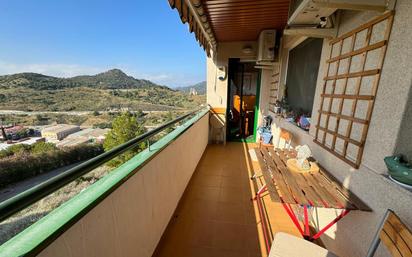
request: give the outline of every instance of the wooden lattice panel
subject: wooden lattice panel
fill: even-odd
[[[394,12],[388,12],[335,39],[330,41],[330,52],[323,86],[314,142],[318,144],[355,168],[358,168],[361,162],[363,152],[379,82],[382,68],[393,21]]]
[[[275,113],[275,104],[279,99],[279,95],[280,73],[275,68],[274,72],[271,77],[269,97],[269,111]]]

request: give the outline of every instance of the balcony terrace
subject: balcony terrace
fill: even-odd
[[[383,158],[403,154],[412,164],[412,86],[412,37],[412,4],[410,0],[384,1],[358,0],[298,1],[276,0],[169,0],[170,6],[177,10],[183,23],[189,23],[189,28],[207,53],[207,108],[187,115],[69,171],[65,175],[34,188],[0,204],[0,221],[8,223],[7,218],[132,147],[177,122],[182,124],[151,146],[0,246],[0,256],[132,256],[151,257],[220,256],[333,256],[332,252],[340,256],[408,256],[412,256],[412,235],[405,226],[412,223],[412,192],[391,179]],[[287,163],[297,152],[280,150],[284,146],[290,148],[306,145],[319,168],[308,173],[292,173]],[[264,149],[249,152],[264,140],[257,133],[257,127],[266,127],[262,132],[272,137]],[[269,193],[261,195],[262,203],[251,200],[266,187]],[[295,251],[295,255],[277,254],[288,247]],[[293,208],[304,210],[293,217]],[[289,242],[279,248],[278,239]],[[378,247],[380,240],[391,247]],[[312,230],[322,231],[312,237]],[[258,178],[250,179],[256,173]]]
[[[250,143],[229,143],[225,145],[217,145],[207,144],[209,112],[202,111],[144,151],[32,225],[7,242],[0,246],[0,256],[18,256],[22,255],[55,256],[141,256],[154,252],[153,256],[267,256],[264,233],[256,203],[253,199],[257,190],[264,182],[261,177],[251,181],[252,176],[261,170],[259,164],[251,159],[249,151],[257,145]],[[272,202],[267,194],[261,198],[265,209],[265,217],[268,221],[266,234],[272,239],[277,232],[285,232],[299,237],[300,234],[280,204]],[[26,201],[36,202],[32,199],[22,200],[27,191],[1,203],[1,215],[6,218],[16,211],[19,205],[28,205]],[[35,188],[31,198],[38,196],[41,191]],[[49,189],[51,184],[49,179],[46,183]]]
[[[251,200],[256,194],[256,183],[250,179],[254,172],[260,170],[258,164],[250,159],[248,151],[255,144],[237,143],[229,143],[225,146],[221,145],[209,145],[206,149],[170,222],[153,256],[159,257],[176,256],[236,256],[240,257],[247,256],[266,256],[261,224],[257,209],[256,202]],[[280,204],[273,203],[266,194],[263,199],[269,222],[272,236],[278,232],[285,232],[293,235],[301,236]]]

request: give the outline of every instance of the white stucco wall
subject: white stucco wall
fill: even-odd
[[[227,95],[228,77],[224,80],[219,80],[218,77],[219,73],[218,68],[224,66],[227,70],[228,66],[229,58],[237,58],[254,60],[256,59],[257,47],[256,42],[232,42],[228,43],[219,43],[217,53],[213,53],[211,57],[207,58],[207,103],[214,108],[227,108]],[[251,54],[244,54],[241,49],[245,46],[251,46],[253,50]]]
[[[259,108],[258,125],[261,125],[263,122],[263,116],[268,115],[270,114],[269,110],[270,94],[270,86],[271,79],[273,72],[273,70],[269,70],[263,69],[261,73],[261,80],[260,97]]]
[[[212,53],[211,57],[207,58],[207,103],[211,108],[226,109],[227,105],[228,81],[228,76],[223,80],[219,80],[218,77],[221,73],[219,73],[219,67],[225,67],[228,72],[228,68],[229,58],[238,58],[250,60],[256,60],[257,46],[256,42],[252,42],[244,41],[246,42],[241,42],[219,43],[217,53]],[[210,129],[210,141],[218,143],[226,140],[225,134],[226,132],[226,118],[224,114],[211,116]],[[249,54],[244,54],[241,49],[245,46],[249,46],[254,50]]]
[[[294,135],[293,145],[308,144],[317,160],[349,189],[371,207],[372,212],[353,211],[341,221],[330,229],[322,238],[326,246],[340,256],[364,256],[367,251],[377,227],[385,211],[389,208],[395,211],[405,223],[412,227],[412,192],[408,191],[392,182],[386,177],[387,171],[382,158],[397,153],[408,154],[411,159],[412,131],[412,36],[412,0],[398,0],[392,31],[383,67],[379,86],[360,168],[356,170],[338,158],[313,143],[315,132],[314,125],[308,133],[279,118],[275,118],[274,131],[274,144],[277,145],[277,135],[280,127],[290,130]],[[216,65],[226,65],[229,57],[238,57],[243,43],[226,43],[219,46],[219,54],[214,60],[208,59],[208,103],[212,105],[226,108],[227,88],[227,81],[214,81]],[[338,36],[355,28],[381,14],[376,12],[343,11]],[[324,40],[313,109],[312,119],[315,123],[320,103],[320,95],[326,70],[325,60],[328,59],[329,49],[328,40]],[[281,93],[285,84],[288,50],[303,41],[305,37],[283,37],[283,44],[286,48],[281,52],[281,88]],[[263,69],[260,100],[260,115],[268,115],[268,95],[270,76],[271,72]],[[319,209],[318,214],[321,225],[338,214],[333,210]],[[387,256],[387,252],[381,247],[376,256]]]
[[[374,210],[370,213],[366,212],[354,211],[333,227],[322,238],[327,248],[342,256],[364,256],[370,244],[379,222],[385,211],[389,208],[393,210],[412,228],[412,192],[405,190],[384,176],[388,173],[382,158],[398,152],[409,154],[410,159],[412,144],[411,98],[412,70],[412,15],[412,0],[398,0],[394,22],[381,77],[361,165],[359,169],[355,170],[335,156],[324,150],[313,142],[315,131],[314,125],[308,133],[281,119],[276,119],[275,131],[281,127],[290,130],[294,136],[294,145],[301,144],[308,144],[317,160],[355,194],[365,202]],[[379,13],[369,12],[345,11],[342,16],[338,34],[340,35],[353,29],[375,17]],[[325,61],[328,57],[329,49],[328,41],[326,39],[323,47],[312,118],[313,122],[317,120],[317,111],[320,105],[320,95],[326,70]],[[320,209],[318,214],[321,224],[337,215],[334,211]],[[381,246],[377,256],[386,256],[389,254]]]

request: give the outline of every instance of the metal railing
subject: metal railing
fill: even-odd
[[[183,120],[199,112],[205,108],[200,108],[177,118],[139,136],[102,154],[95,157],[78,165],[29,189],[23,192],[0,203],[0,222],[29,206],[73,181],[109,161],[117,157],[121,154],[136,147],[141,143],[149,139],[155,135]]]

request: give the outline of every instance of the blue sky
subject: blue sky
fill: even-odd
[[[190,85],[205,80],[205,54],[196,41],[193,34],[189,33],[187,25],[182,24],[176,11],[170,8],[167,0],[11,0],[0,0],[0,75],[21,72],[37,72],[53,76],[66,77],[83,74],[94,74],[113,68],[118,68],[135,77],[149,79],[161,84],[171,86]]]

